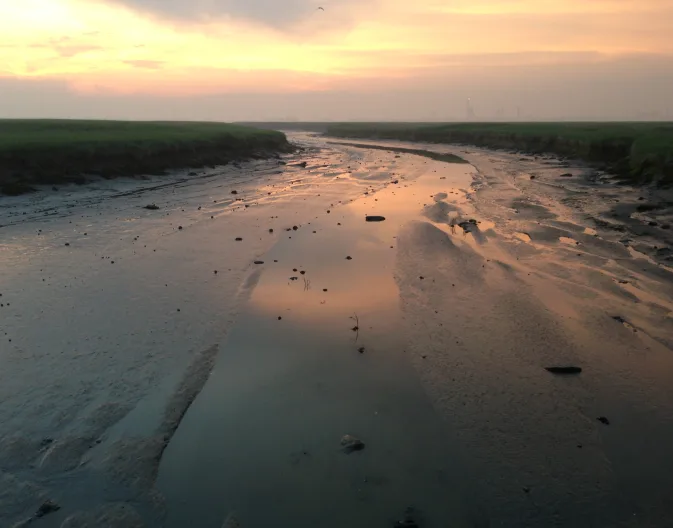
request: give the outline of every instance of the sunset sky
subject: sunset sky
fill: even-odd
[[[20,0],[0,0],[0,117],[70,117],[198,119],[463,119],[468,96],[479,118],[563,118],[673,118],[673,0]]]

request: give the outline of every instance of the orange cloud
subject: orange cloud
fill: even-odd
[[[166,21],[112,2],[75,0],[25,0],[19,3],[0,0],[0,67],[6,76],[69,79],[75,89],[85,91],[101,89],[117,93],[201,94],[240,91],[250,92],[319,90],[356,85],[369,79],[402,79],[411,83],[419,71],[441,70],[448,72],[479,67],[503,66],[510,63],[553,64],[567,60],[599,60],[603,57],[636,53],[673,54],[673,6],[669,0],[628,1],[624,0],[415,0],[379,0],[359,5],[348,3],[318,16],[312,9],[282,30],[266,26],[248,16],[225,15],[207,22],[190,18],[181,24],[179,17]]]

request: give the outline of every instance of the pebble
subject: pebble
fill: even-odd
[[[342,447],[344,452],[349,453],[362,450],[365,448],[365,444],[361,440],[354,436],[346,434],[342,437],[341,442]]]

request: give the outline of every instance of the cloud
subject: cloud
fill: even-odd
[[[129,8],[133,10],[180,22],[211,22],[228,18],[243,19],[275,28],[287,28],[310,17],[329,17],[331,13],[342,13],[345,6],[352,6],[368,2],[355,0],[340,0],[337,7],[335,0],[105,0],[109,3],[115,3]],[[324,6],[325,11],[318,11],[319,6]]]
[[[164,61],[148,60],[125,60],[124,63],[133,67],[152,70],[156,70],[161,68],[165,63]]]

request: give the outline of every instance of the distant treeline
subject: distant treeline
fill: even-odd
[[[35,184],[84,183],[93,175],[107,178],[165,173],[168,169],[193,168],[225,164],[232,161],[273,156],[293,149],[282,132],[263,130],[223,123],[179,122],[73,121],[69,120],[0,120],[0,194],[20,194],[32,191]]]
[[[327,135],[344,138],[388,139],[418,142],[464,144],[496,149],[505,149],[535,154],[550,153],[598,164],[625,180],[638,184],[673,185],[673,123],[624,122],[620,123],[466,123],[444,124],[396,123],[349,123],[331,124],[327,126]]]

